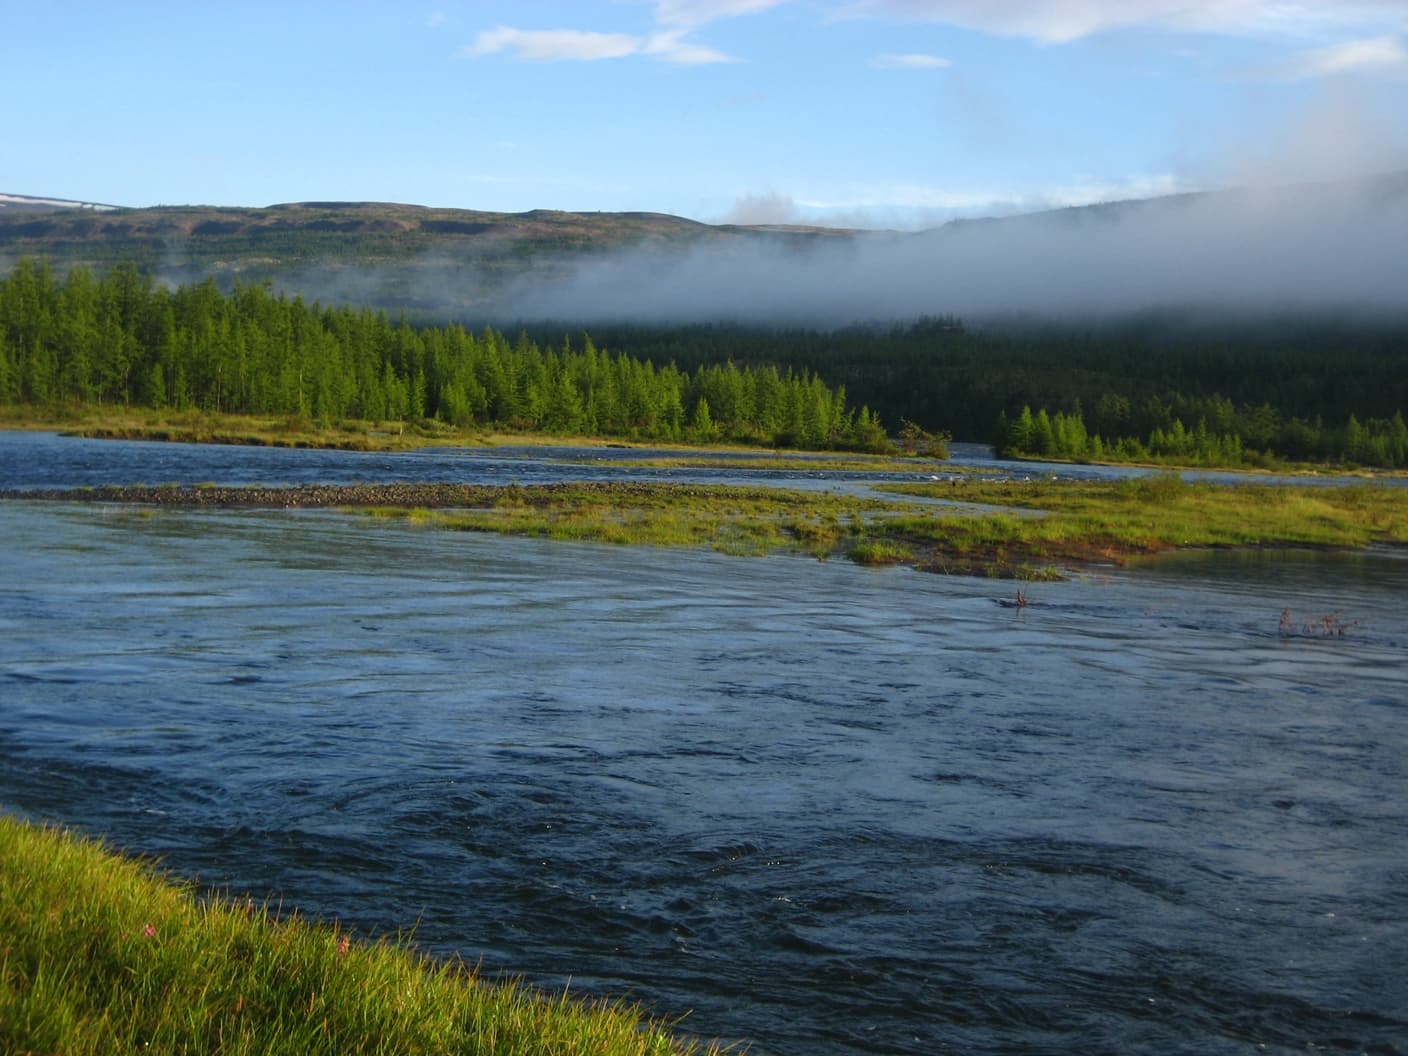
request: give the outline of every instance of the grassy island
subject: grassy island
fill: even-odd
[[[1355,548],[1408,544],[1408,488],[1378,484],[1331,486],[1187,483],[1173,473],[1115,482],[953,480],[875,485],[870,497],[844,493],[717,485],[621,482],[534,485],[393,484],[226,487],[211,485],[122,486],[0,494],[0,499],[34,499],[174,506],[348,509],[431,528],[622,544],[710,547],[728,553],[747,555],[792,551],[874,565],[903,564],[925,571],[1025,579],[1059,579],[1066,568],[1113,563],[1176,548],[1279,547]]]
[[[651,1056],[717,1052],[644,1018],[634,1008],[545,996],[520,986],[485,982],[461,962],[431,960],[402,941],[362,941],[337,927],[274,913],[266,904],[199,896],[191,885],[173,881],[149,865],[70,834],[0,815],[0,1052],[98,1056],[116,1053],[183,1054],[193,1053],[416,1054]]]

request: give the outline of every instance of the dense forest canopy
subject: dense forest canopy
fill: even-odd
[[[1244,315],[1163,309],[1095,322],[1030,317],[995,320],[975,329],[952,317],[846,327],[829,331],[702,324],[678,327],[597,324],[592,334],[618,351],[645,359],[674,362],[683,369],[727,359],[742,366],[759,363],[812,370],[890,422],[909,420],[965,440],[992,442],[1010,451],[1060,458],[1139,457],[1140,449],[1153,460],[1217,462],[1219,449],[1205,442],[1199,454],[1174,437],[1202,432],[1226,438],[1224,465],[1253,461],[1258,453],[1289,459],[1336,459],[1383,466],[1408,464],[1359,440],[1392,433],[1392,420],[1408,409],[1408,319],[1393,316],[1296,313]],[[1082,420],[1089,436],[1102,436],[1101,446],[1027,444],[1007,433],[1023,409]],[[1119,452],[1118,440],[1136,440]],[[557,324],[529,332],[553,332]]]
[[[649,439],[733,440],[791,446],[879,449],[886,445],[885,431],[868,408],[849,409],[843,389],[830,389],[813,371],[717,362],[685,370],[599,349],[587,336],[576,349],[566,339],[542,346],[523,333],[514,341],[488,327],[476,335],[458,325],[419,328],[366,309],[330,308],[274,293],[264,284],[238,286],[227,296],[211,280],[167,290],[127,263],[100,278],[78,267],[59,280],[46,264],[22,260],[0,284],[0,403],[90,402],[375,420],[434,418],[453,424]]]

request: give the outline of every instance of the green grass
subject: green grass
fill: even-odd
[[[1132,556],[1182,547],[1234,547],[1297,546],[1359,548],[1377,543],[1408,544],[1408,488],[1366,484],[1337,487],[1313,487],[1187,483],[1171,473],[1117,482],[1046,481],[1026,482],[961,482],[956,485],[881,485],[880,490],[911,495],[940,497],[1041,512],[1039,516],[988,514],[975,517],[932,512],[884,519],[883,531],[908,539],[926,539],[949,555],[996,560],[1076,562],[1097,560],[1122,561]]]
[[[856,564],[876,566],[914,562],[914,553],[910,548],[898,542],[888,539],[862,539],[849,549],[846,556]]]
[[[955,482],[882,485],[880,490],[1000,508],[996,513],[947,506],[926,507],[818,493],[702,485],[590,485],[501,489],[479,509],[377,509],[374,514],[450,529],[624,544],[709,547],[739,555],[798,550],[822,558],[840,554],[866,565],[909,564],[931,571],[1038,580],[1056,578],[1058,566],[1114,562],[1178,547],[1314,546],[1356,548],[1375,543],[1408,543],[1408,489],[1371,484],[1336,488],[1188,484],[1172,474],[1119,482]]]
[[[160,410],[131,406],[67,405],[50,407],[0,405],[0,428],[23,429],[52,429],[78,436],[105,439],[130,439],[257,446],[359,450],[407,450],[436,445],[481,446],[490,442],[487,434],[474,430],[459,430],[433,420],[377,422],[351,419],[319,420],[301,416],[227,414],[194,410]]]
[[[69,403],[56,405],[0,404],[0,429],[52,430],[88,438],[373,451],[412,450],[429,446],[593,448],[603,446],[680,452],[680,456],[619,462],[624,466],[699,465],[734,467],[738,461],[724,457],[729,453],[758,453],[759,446],[724,442],[704,444],[664,440],[632,440],[614,436],[565,435],[474,426],[459,427],[434,419],[375,421],[356,419],[319,419],[297,415],[266,415]],[[922,459],[898,460],[853,454],[842,457],[822,452],[821,456],[836,461],[823,467],[813,460],[781,458],[765,468],[849,468],[863,470],[897,469],[918,472],[934,461]]]
[[[621,485],[586,484],[569,486],[484,488],[484,504],[476,509],[368,508],[365,512],[374,517],[401,519],[413,524],[444,529],[628,545],[709,547],[729,554],[750,555],[799,550],[826,557],[855,534],[857,518],[893,507],[886,502],[778,489],[695,485],[643,484]]]
[[[644,1018],[631,1007],[540,994],[521,986],[483,981],[461,962],[427,959],[402,939],[371,942],[352,938],[336,926],[276,915],[267,905],[198,897],[193,888],[161,875],[151,866],[69,834],[0,815],[0,1052],[100,1056],[116,1053],[173,1054],[414,1054],[658,1056],[717,1052]]]

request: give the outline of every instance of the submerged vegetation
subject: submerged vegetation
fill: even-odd
[[[548,1054],[596,1056],[661,1056],[719,1051],[683,1038],[630,1007],[542,995],[517,985],[484,981],[459,960],[437,961],[418,953],[405,939],[369,941],[353,937],[338,927],[280,915],[265,904],[199,895],[193,886],[164,877],[146,863],[112,853],[96,843],[0,815],[0,1052],[98,1056],[116,1053],[293,1053],[335,1056],[363,1053],[461,1053],[485,1056]]]
[[[868,565],[901,564],[928,571],[1028,579],[1058,578],[1063,568],[1116,562],[1180,547],[1362,547],[1373,544],[1408,544],[1408,488],[1367,484],[1326,488],[1188,483],[1173,473],[1116,482],[972,480],[875,485],[876,497],[758,487],[652,483],[604,483],[486,486],[446,484],[405,484],[293,487],[122,487],[0,494],[0,498],[133,502],[164,506],[333,507],[428,527],[625,545],[700,546],[740,555],[798,551],[824,559],[838,555]]]

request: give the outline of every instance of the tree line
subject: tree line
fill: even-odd
[[[909,420],[964,440],[1004,443],[995,423],[1018,419],[1022,406],[1073,416],[1081,407],[1090,434],[1100,434],[1103,443],[1129,437],[1148,447],[1156,430],[1171,433],[1176,418],[1190,434],[1204,418],[1211,434],[1239,436],[1247,447],[1295,459],[1359,450],[1356,460],[1374,464],[1376,441],[1396,415],[1408,411],[1408,319],[1331,314],[1244,317],[1172,310],[1150,311],[1101,322],[1012,318],[974,327],[952,317],[847,327],[829,331],[716,324],[679,326],[599,325],[592,332],[620,352],[689,366],[728,358],[742,365],[764,362],[812,370],[891,422]],[[1369,438],[1367,449],[1348,423],[1353,415]]]
[[[1100,400],[1088,421],[1078,401],[1072,410],[1051,413],[1043,406],[1035,413],[1025,404],[1016,416],[999,415],[995,445],[999,454],[1010,457],[1034,456],[1067,461],[1127,461],[1210,466],[1269,466],[1280,460],[1340,462],[1382,468],[1408,467],[1408,427],[1400,410],[1390,418],[1369,418],[1362,422],[1352,412],[1344,422],[1328,425],[1319,417],[1312,420],[1283,416],[1268,404],[1238,406],[1224,398],[1197,399],[1179,396],[1169,400],[1151,398],[1134,405],[1125,397],[1108,394]]]
[[[212,279],[168,289],[128,262],[99,275],[78,266],[59,278],[45,262],[22,259],[0,283],[0,403],[49,405],[73,402],[365,420],[437,419],[448,424],[654,440],[731,441],[814,448],[881,450],[889,446],[880,419],[866,407],[849,408],[844,387],[830,387],[812,370],[759,363],[740,367],[725,359],[688,369],[606,351],[585,335],[578,342],[541,343],[523,332],[514,341],[490,327],[474,334],[459,324],[417,326],[365,308],[329,307],[273,292],[267,284],[240,285],[225,294]]]

